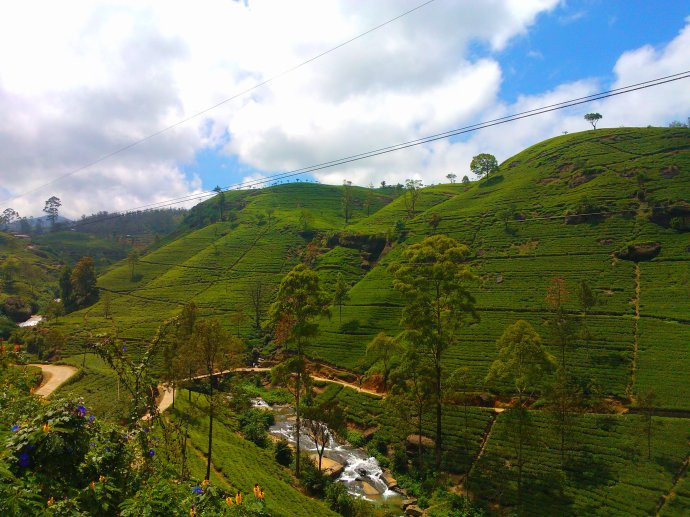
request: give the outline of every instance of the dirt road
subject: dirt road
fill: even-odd
[[[42,397],[46,397],[53,393],[57,388],[65,382],[77,372],[77,368],[65,365],[41,364],[32,364],[29,366],[34,366],[40,368],[43,374],[43,379],[41,385],[35,392],[35,394]]]

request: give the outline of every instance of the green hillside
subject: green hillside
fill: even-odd
[[[587,318],[591,336],[570,351],[578,373],[590,378],[605,394],[623,398],[653,385],[666,409],[690,409],[690,385],[685,379],[690,363],[686,345],[690,339],[690,239],[688,235],[690,187],[690,136],[685,129],[646,128],[598,130],[560,136],[540,143],[505,161],[496,175],[467,185],[451,184],[423,188],[411,215],[404,196],[395,197],[394,190],[354,188],[353,217],[346,225],[343,215],[343,186],[296,183],[263,189],[225,193],[225,221],[219,221],[217,197],[192,209],[173,240],[142,257],[136,268],[141,279],[132,282],[128,264],[121,264],[100,277],[99,287],[111,293],[112,320],[104,319],[102,302],[66,318],[58,324],[82,339],[90,328],[117,328],[120,336],[129,340],[148,339],[163,320],[176,313],[182,304],[194,301],[206,316],[219,319],[231,329],[230,316],[240,308],[247,309],[249,286],[259,278],[273,287],[299,260],[310,262],[329,286],[340,271],[352,286],[342,314],[321,321],[321,334],[308,351],[312,358],[357,371],[366,344],[378,331],[398,332],[401,304],[386,267],[407,245],[433,233],[449,234],[469,246],[481,282],[473,288],[482,321],[466,330],[458,345],[447,354],[449,366],[468,366],[478,390],[495,354],[495,341],[506,325],[521,317],[529,321],[546,337],[546,287],[553,276],[562,276],[573,293],[582,278],[593,285],[599,301]],[[661,250],[650,260],[636,262],[615,255],[632,243],[658,242]],[[258,343],[249,318],[241,324],[241,335]],[[433,214],[440,216],[440,223],[434,231],[428,221]],[[572,312],[578,311],[574,293],[566,305]]]

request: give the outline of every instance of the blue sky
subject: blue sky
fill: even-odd
[[[296,0],[205,1],[197,4],[186,0],[75,0],[68,5],[44,0],[9,3],[0,20],[0,210],[10,206],[22,215],[40,215],[45,199],[54,194],[63,200],[63,214],[70,218],[103,210],[125,210],[173,199],[197,199],[200,191],[339,158],[600,91],[615,83],[623,86],[690,69],[690,3],[686,0],[437,0],[278,79],[184,124],[176,124],[198,112],[422,4],[422,0]],[[323,183],[339,184],[346,179],[358,185],[402,182],[411,177],[426,184],[442,182],[448,173],[467,174],[471,157],[481,152],[493,153],[500,161],[548,137],[588,129],[582,115],[592,109],[605,115],[599,127],[662,125],[690,116],[690,79],[580,107],[549,114],[317,172],[313,177]],[[175,129],[130,148],[131,143],[175,124]]]
[[[653,2],[641,0],[612,1],[600,0],[588,0],[577,2],[571,0],[549,12],[541,13],[525,34],[513,37],[505,49],[495,52],[490,49],[488,43],[476,42],[470,46],[469,55],[470,59],[493,58],[500,63],[503,75],[499,93],[500,100],[509,103],[515,102],[520,96],[537,95],[565,83],[586,79],[595,79],[602,89],[607,89],[614,80],[613,67],[623,53],[647,45],[661,47],[673,39],[686,24],[686,19],[690,14],[690,3],[682,1]],[[283,170],[264,171],[243,163],[236,157],[216,147],[202,149],[196,155],[193,162],[180,164],[187,174],[199,174],[204,190],[210,190],[217,185],[226,186],[241,182],[245,178],[277,173]],[[359,150],[343,149],[342,156]],[[299,178],[315,179],[312,175],[305,174]]]

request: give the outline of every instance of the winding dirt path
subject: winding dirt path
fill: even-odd
[[[47,397],[53,393],[56,389],[74,375],[79,370],[72,366],[48,364],[30,364],[29,366],[37,367],[41,369],[43,374],[43,379],[41,384],[35,392],[36,395],[43,397]]]

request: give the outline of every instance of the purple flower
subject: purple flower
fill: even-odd
[[[200,487],[195,487],[191,490],[196,494],[200,494],[203,493],[203,489]]]
[[[93,422],[95,420],[95,416],[93,415],[91,415],[88,420],[89,422]]]
[[[122,351],[125,352],[126,352],[127,348],[126,350],[126,346],[122,346]]]
[[[23,452],[19,454],[19,465],[22,467],[28,467],[30,460],[29,454],[25,452]]]
[[[15,425],[11,427],[11,431],[13,432],[16,432],[19,428],[19,426],[17,425]]]
[[[152,447],[149,451],[149,456],[152,456],[150,457],[154,456],[155,452],[153,448]]]
[[[91,447],[95,447],[95,442],[91,442],[90,445]]]
[[[110,452],[110,447],[106,446],[105,448],[106,452]]]
[[[84,417],[86,414],[86,409],[83,405],[79,405],[78,407],[77,405],[77,412],[79,416]]]
[[[148,427],[144,427],[143,429],[145,433],[148,433],[149,432],[149,428]]]

